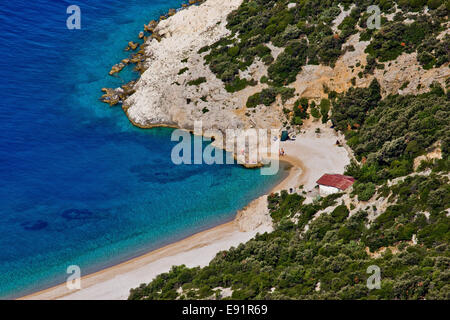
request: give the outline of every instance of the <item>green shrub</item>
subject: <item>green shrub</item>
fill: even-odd
[[[367,182],[369,183],[355,183],[354,186],[354,194],[358,195],[358,200],[361,201],[367,201],[372,198],[373,195],[375,194],[376,190],[375,184],[371,182]]]
[[[279,88],[276,88],[279,95],[280,93],[283,104],[284,103],[291,98],[292,98],[296,95],[294,95],[295,91],[295,88],[281,87],[277,87]]]
[[[331,212],[331,215],[337,223],[338,222],[342,222],[348,217],[349,213],[349,212],[348,208],[344,205],[343,204],[338,206]]]
[[[234,57],[238,56],[240,50],[239,46],[233,46],[228,49],[228,55],[232,57]]]
[[[256,107],[257,105],[262,104],[268,106],[275,102],[277,95],[281,95],[282,102],[285,103],[286,101],[294,96],[295,88],[279,87],[270,87],[264,89],[260,92],[253,95],[248,98],[247,103],[247,107],[250,108]]]
[[[241,79],[238,77],[236,77],[231,83],[227,84],[226,84],[225,88],[227,91],[228,92],[235,92],[239,91],[243,89],[249,85],[253,86],[257,84],[253,79],[250,81],[246,79]]]
[[[187,67],[184,68],[180,69],[178,73],[178,75],[180,75],[184,73],[190,69]]]
[[[266,88],[261,91],[249,97],[246,104],[247,108],[253,108],[261,104],[264,104],[265,106],[269,106],[274,102],[275,102],[277,94],[278,94],[277,90],[274,88]]]
[[[327,99],[322,99],[319,106],[320,108],[320,112],[322,116],[322,123],[326,123],[328,120],[328,115],[330,108],[330,101]]]
[[[312,116],[317,119],[321,118],[320,117],[320,112],[318,108],[316,107],[311,108],[311,112],[310,110]]]
[[[297,100],[294,104],[293,113],[294,111],[294,116],[292,120],[292,124],[295,125],[302,125],[303,123],[303,119],[307,119],[309,117],[307,111],[309,107],[309,103],[307,98],[302,98]]]
[[[186,83],[189,85],[192,86],[197,86],[201,84],[206,82],[207,81],[205,77],[200,77],[194,80],[192,80]]]

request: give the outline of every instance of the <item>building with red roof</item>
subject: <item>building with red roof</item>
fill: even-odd
[[[319,191],[321,195],[327,195],[339,192],[344,191],[354,184],[355,180],[353,177],[339,174],[325,174],[316,182],[319,186]]]

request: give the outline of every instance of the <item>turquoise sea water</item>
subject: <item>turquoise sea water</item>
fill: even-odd
[[[29,1],[3,1],[0,5],[0,66],[1,74],[0,87],[2,94],[0,101],[0,187],[0,298],[12,298],[64,282],[67,276],[66,269],[69,265],[80,265],[83,275],[120,262],[210,227],[232,219],[236,211],[253,199],[272,188],[281,178],[284,172],[276,176],[261,176],[259,170],[247,170],[235,165],[211,166],[204,165],[176,166],[170,162],[170,152],[175,143],[170,141],[171,129],[140,130],[132,126],[119,107],[112,108],[98,101],[101,87],[116,87],[138,76],[129,67],[116,78],[107,75],[110,67],[129,55],[123,50],[129,40],[136,41],[143,24],[172,8],[181,6],[181,0],[109,0],[103,1],[81,0],[76,2],[41,0]],[[66,8],[72,4],[80,5],[82,29],[69,31],[66,27]]]

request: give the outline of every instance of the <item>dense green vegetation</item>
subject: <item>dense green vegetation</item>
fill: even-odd
[[[450,102],[444,89],[434,84],[428,93],[414,96],[391,96],[381,99],[379,84],[374,80],[367,89],[354,88],[333,98],[332,120],[337,128],[345,132],[358,159],[368,159],[361,164],[351,163],[347,172],[357,178],[352,194],[335,194],[306,203],[303,194],[282,192],[268,196],[268,207],[276,226],[274,232],[257,236],[247,243],[218,254],[207,267],[190,269],[183,266],[175,267],[168,273],[162,274],[149,284],[131,290],[130,299],[191,299],[222,298],[220,288],[232,288],[231,299],[450,299],[449,269],[450,263],[450,218],[447,211],[450,205],[448,142]],[[444,159],[422,163],[420,171],[431,167],[431,171],[412,174],[411,162],[414,157],[421,154],[436,141],[440,141]],[[366,282],[370,274],[366,269],[372,265],[378,266],[381,271],[381,289],[368,289]],[[373,202],[357,209],[355,204],[374,199],[387,202],[382,206]],[[300,99],[296,104],[304,111],[308,104],[307,99]],[[404,175],[399,181],[389,184],[386,179]],[[344,202],[344,197],[350,197],[351,204]]]
[[[410,24],[405,24],[406,16],[400,14],[395,17],[394,21],[386,21],[383,25],[381,29],[373,34],[371,42],[366,50],[371,56],[377,58],[380,62],[384,62],[396,59],[402,52],[409,53],[413,52],[418,49],[419,54],[418,61],[428,69],[434,66],[438,67],[449,61],[449,56],[448,47],[449,41],[448,36],[443,43],[436,39],[438,33],[445,30],[441,25],[441,17],[435,16],[430,17],[420,15]]]
[[[434,84],[428,93],[417,95],[392,95],[381,100],[378,83],[374,80],[368,88],[352,88],[346,93],[338,97],[333,104],[333,112],[332,119],[337,128],[345,133],[348,144],[354,151],[358,160],[367,159],[363,167],[355,165],[348,168],[348,173],[361,181],[370,182],[378,182],[388,179],[406,175],[413,171],[413,158],[425,153],[435,143],[440,142],[444,160],[448,162],[450,122],[450,102],[448,96],[438,84]]]
[[[450,203],[450,187],[448,177],[432,174],[429,176],[423,176],[419,175],[408,177],[405,180],[390,188],[386,186],[382,187],[381,191],[388,192],[390,202],[396,202],[396,204],[390,206],[382,213],[378,217],[373,224],[373,230],[369,233],[365,233],[365,242],[370,249],[375,250],[383,246],[389,246],[401,241],[406,241],[411,240],[413,233],[417,235],[418,241],[428,247],[439,244],[446,243],[448,244],[450,240],[450,219],[444,210]],[[429,218],[425,217],[425,212],[430,214]]]
[[[434,82],[427,93],[417,95],[392,95],[382,98],[380,84],[374,79],[367,88],[352,88],[341,94],[332,91],[317,105],[302,97],[294,103],[291,125],[301,125],[310,114],[325,123],[331,119],[336,129],[343,132],[357,159],[347,167],[346,173],[357,179],[351,193],[343,193],[306,200],[306,192],[289,194],[285,191],[268,196],[268,207],[275,226],[274,232],[258,235],[247,243],[220,253],[204,268],[173,267],[170,272],[159,275],[150,283],[131,290],[129,299],[222,299],[222,288],[231,288],[233,299],[450,299],[450,194],[449,173],[450,92]],[[393,21],[383,20],[381,30],[367,30],[365,7],[376,3],[384,13],[393,12],[394,2],[390,0],[333,1],[291,0],[244,0],[242,5],[227,18],[231,35],[202,50],[211,69],[225,84],[228,91],[237,91],[252,83],[239,78],[239,70],[243,71],[258,58],[268,66],[268,76],[260,80],[269,86],[248,99],[246,107],[269,106],[281,95],[282,102],[294,97],[294,90],[284,87],[294,81],[304,64],[323,64],[332,66],[344,51],[343,45],[350,35],[360,32],[361,40],[369,41],[367,64],[359,76],[364,77],[405,52],[417,52],[420,64],[426,69],[440,66],[449,61],[449,35],[441,41],[436,39],[450,9],[449,0],[401,0],[397,2],[403,13],[396,14]],[[374,265],[381,269],[381,288],[370,290],[366,284],[368,277],[367,268]],[[348,9],[353,2],[357,5],[338,27],[339,33],[334,34],[330,24],[339,13],[338,2]],[[414,159],[437,147],[442,150],[442,159],[425,160],[414,173]],[[274,61],[268,42],[285,49]],[[429,15],[410,15],[405,12],[420,12],[425,4],[430,8]],[[289,10],[286,3],[296,2],[298,6]],[[411,23],[403,23],[406,18],[412,19]]]
[[[333,195],[310,204],[303,204],[304,198],[297,194],[273,194],[269,199],[269,208],[277,226],[274,232],[258,236],[247,243],[218,254],[207,267],[190,269],[183,266],[175,267],[168,273],[162,274],[149,284],[131,290],[130,299],[191,299],[220,298],[220,287],[233,289],[232,299],[446,299],[450,298],[449,276],[450,252],[449,248],[450,220],[443,209],[450,204],[448,178],[432,174],[428,176],[416,176],[385,190],[396,204],[391,205],[368,226],[368,212],[361,210],[350,214],[348,208],[339,201],[342,194]],[[368,290],[366,284],[369,275],[366,268],[371,265],[376,265],[382,270],[381,289]],[[366,246],[373,252],[383,246],[393,246],[398,252],[388,249],[382,255],[370,257],[367,253]],[[331,206],[329,213],[323,213],[316,219],[311,219],[315,214]],[[419,245],[413,245],[410,241],[415,233]],[[428,219],[424,214],[425,210],[430,214]],[[176,293],[179,288],[183,290],[182,294]],[[308,231],[304,231],[309,222]]]
[[[301,71],[301,67],[306,63],[306,55],[307,45],[305,39],[300,42],[295,41],[288,44],[283,52],[279,55],[277,59],[268,69],[268,74],[272,84],[276,86],[280,86],[288,84],[295,81],[296,75]]]
[[[358,201],[367,201],[372,198],[373,195],[375,194],[376,188],[375,184],[371,182],[365,183],[360,183],[356,182],[353,187],[354,191],[354,195],[355,193],[358,197]]]
[[[373,72],[373,69],[385,67],[380,63],[395,59],[402,53],[418,52],[418,60],[424,68],[438,67],[450,60],[449,46],[450,36],[445,37],[443,41],[436,40],[436,36],[445,29],[442,23],[446,21],[450,6],[447,0],[399,0],[398,5],[402,12],[397,13],[392,22],[383,17],[380,30],[368,29],[366,24],[369,16],[365,9],[371,5],[378,5],[384,14],[393,13],[394,2],[390,0],[329,0],[323,1],[301,0],[244,0],[241,6],[227,17],[227,28],[232,31],[230,35],[221,39],[212,45],[203,48],[198,52],[206,54],[204,59],[216,76],[224,82],[226,89],[230,92],[240,91],[249,85],[255,85],[259,79],[248,80],[240,78],[239,72],[245,70],[258,58],[268,66],[268,77],[263,81],[271,87],[280,87],[292,83],[305,64],[320,64],[333,66],[337,59],[351,47],[342,46],[350,36],[360,32],[360,40],[371,41],[366,51],[369,54],[365,68],[360,77]],[[332,22],[340,13],[339,3],[346,10],[355,5],[348,16],[337,26],[338,32],[332,30]],[[284,49],[275,61],[268,43]],[[425,4],[430,8],[429,16],[419,12]],[[288,9],[288,3],[297,3],[294,8]],[[248,104],[253,105],[257,99],[253,98]],[[409,18],[413,23],[404,22]]]

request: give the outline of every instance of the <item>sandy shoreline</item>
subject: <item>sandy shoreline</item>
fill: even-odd
[[[238,213],[234,221],[220,225],[130,260],[83,277],[81,283],[83,289],[76,291],[69,291],[64,284],[59,285],[21,298],[22,299],[73,299],[85,300],[106,299],[110,300],[126,299],[130,289],[151,281],[156,275],[169,271],[172,266],[184,264],[189,267],[206,266],[215,256],[219,252],[248,241],[258,233],[269,232],[273,230],[271,219],[267,207],[267,194],[256,199]],[[306,125],[306,130],[294,141],[284,142],[280,144],[286,151],[286,155],[280,159],[292,165],[287,177],[280,182],[271,192],[292,188],[297,188],[302,184],[307,189],[314,188],[315,182],[323,173],[343,173],[345,167],[349,162],[349,156],[344,148],[336,146],[336,140],[341,138],[333,130],[321,124],[312,122]],[[314,133],[317,127],[321,128],[321,134]]]
[[[77,291],[71,291],[63,284],[20,298],[19,300],[45,300],[68,299],[94,300],[99,299],[126,299],[130,288],[136,287],[143,283],[149,282],[157,275],[163,272],[169,271],[172,265],[179,264],[185,264],[191,267],[209,262],[214,256],[211,250],[204,249],[220,248],[230,238],[237,232],[234,222],[230,222],[199,233],[177,242],[166,246],[122,263],[82,277],[81,282],[82,289]]]
[[[176,242],[113,266],[88,275],[82,276],[81,281],[82,290],[71,291],[67,288],[65,283],[21,297],[17,300],[55,300],[60,299],[83,300],[94,300],[101,299],[122,300],[128,297],[129,289],[136,287],[143,283],[148,283],[158,274],[169,271],[172,266],[184,264],[189,267],[206,266],[215,256],[219,251],[226,250],[252,239],[256,234],[272,231],[271,220],[268,224],[267,200],[266,194],[250,202],[246,207],[239,211],[233,221],[203,231]],[[286,157],[283,161],[290,165],[289,174],[268,193],[285,189],[302,173],[301,162],[291,157]]]

